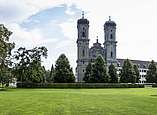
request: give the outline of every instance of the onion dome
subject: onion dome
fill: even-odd
[[[82,12],[82,18],[77,21],[78,24],[89,24],[89,21],[88,20],[84,18],[84,12]]]
[[[106,21],[104,25],[105,26],[116,26],[116,23],[113,21],[111,21],[111,17],[109,15],[109,21]]]

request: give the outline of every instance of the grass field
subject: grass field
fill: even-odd
[[[0,115],[157,115],[157,89],[155,88],[140,88],[142,89],[135,88],[127,89],[123,88],[125,89],[10,89],[6,91],[0,91]]]

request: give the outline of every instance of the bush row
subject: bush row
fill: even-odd
[[[17,83],[17,88],[142,88],[145,86],[142,84],[119,84],[103,83]]]
[[[157,87],[157,84],[153,84],[152,87]]]
[[[0,91],[6,91],[8,89],[4,88],[0,88]]]

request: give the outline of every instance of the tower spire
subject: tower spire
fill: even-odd
[[[98,44],[98,35],[96,41]]]
[[[84,19],[84,11],[82,11],[82,19]]]
[[[111,16],[109,16],[109,21],[111,21]]]

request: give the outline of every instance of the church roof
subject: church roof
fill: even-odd
[[[98,47],[101,46],[101,43],[98,42],[98,39],[96,39],[96,43],[92,43],[94,44],[92,45],[97,47],[98,45]]]
[[[109,18],[109,20],[105,22],[104,26],[116,26],[116,24],[113,20],[112,22],[110,15]]]
[[[139,68],[143,68],[148,69],[150,62],[151,61],[147,61],[137,60],[129,60],[134,64],[136,64]],[[118,62],[120,67],[122,67],[125,59],[117,59]],[[157,64],[156,61],[155,63]]]
[[[98,39],[96,39],[96,43],[93,43],[93,47],[92,45],[91,49],[102,49],[104,48],[100,45],[102,44],[98,42]]]
[[[80,19],[76,22],[79,24],[89,24],[89,21],[86,19]]]
[[[77,21],[78,24],[89,24],[89,21],[88,20],[84,18],[84,10],[82,13],[82,18]]]
[[[98,42],[98,38],[96,42],[97,43],[92,44],[94,45],[89,49],[89,55],[91,59],[95,59],[95,58],[99,56],[97,55],[101,55],[104,56],[105,55],[105,51],[103,47],[102,48],[101,43]]]

